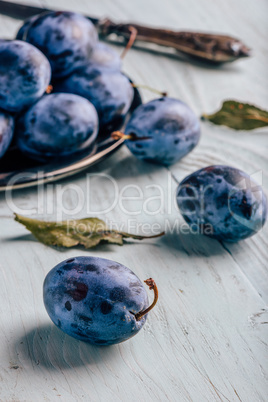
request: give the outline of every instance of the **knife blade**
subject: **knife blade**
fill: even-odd
[[[250,49],[240,40],[227,35],[223,35],[210,33],[194,32],[189,31],[183,32],[164,29],[153,28],[133,23],[121,24],[116,23],[107,18],[102,19],[86,16],[96,27],[100,36],[104,39],[109,39],[111,34],[115,34],[118,39],[125,39],[119,42],[123,45],[129,39],[134,28],[137,32],[135,42],[149,42],[167,48],[172,48],[181,53],[189,57],[216,64],[234,61],[241,58],[250,56]],[[23,20],[38,14],[55,10],[10,2],[0,0],[0,14],[14,18]],[[150,51],[150,48],[146,47],[145,49]]]

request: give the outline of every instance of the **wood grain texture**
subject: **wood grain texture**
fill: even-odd
[[[121,203],[117,203],[105,214],[103,210],[112,206],[116,187],[105,177],[80,175],[39,189],[26,189],[12,194],[13,205],[0,193],[1,240],[0,323],[0,402],[79,401],[183,401],[238,401],[249,402],[266,401],[268,392],[267,337],[268,318],[267,225],[257,236],[236,244],[224,244],[198,235],[168,232],[165,238],[127,244],[123,247],[105,246],[89,251],[78,249],[62,251],[47,247],[35,241],[26,230],[12,219],[12,211],[50,219],[92,216],[123,224],[122,229],[143,232],[142,223],[158,223],[160,228],[183,222],[173,201],[177,182],[196,169],[217,163],[235,166],[251,174],[258,172],[266,192],[268,187],[267,153],[268,149],[267,128],[249,132],[238,132],[202,122],[202,138],[197,148],[180,162],[167,169],[137,161],[124,147],[110,158],[90,170],[88,174],[105,174],[112,177],[121,196]],[[224,99],[232,98],[251,102],[268,109],[267,88],[267,1],[261,0],[257,3],[246,0],[215,2],[208,0],[168,0],[164,3],[159,1],[104,0],[100,2],[51,0],[44,1],[32,0],[32,4],[61,9],[75,10],[96,16],[107,16],[121,22],[131,20],[148,25],[168,27],[173,29],[213,31],[238,37],[254,49],[252,58],[216,68],[137,50],[130,51],[124,62],[124,69],[136,82],[155,87],[187,102],[198,115],[215,111]],[[97,348],[66,336],[52,324],[44,308],[42,298],[42,286],[45,275],[51,268],[62,260],[77,255],[92,255],[112,259],[128,266],[142,279],[152,276],[158,284],[160,296],[158,306],[152,311],[143,330],[130,341],[110,347]],[[0,37],[12,38],[21,23],[0,15]],[[138,197],[138,189],[126,185],[137,185],[142,191],[142,199],[122,200],[123,195]],[[79,206],[76,190],[86,198]],[[144,101],[154,97],[147,92],[143,91]],[[161,191],[156,185],[161,186],[164,203],[158,198]]]

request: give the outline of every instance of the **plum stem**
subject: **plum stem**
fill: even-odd
[[[119,131],[114,131],[111,135],[112,138],[116,140],[122,139],[126,140],[130,140],[134,138],[133,137],[130,133],[130,135],[127,135]]]
[[[158,298],[158,290],[157,286],[155,282],[152,278],[150,278],[144,281],[145,282],[147,286],[148,285],[150,290],[154,290],[154,298],[153,302],[149,307],[142,311],[135,314],[135,317],[137,321],[139,320],[151,310],[153,309],[157,302]]]
[[[131,83],[132,87],[135,88],[139,88],[146,89],[163,97],[167,97],[168,96],[167,92],[163,91],[163,92],[149,86],[142,84],[137,84]]]
[[[136,28],[132,26],[130,26],[129,29],[130,34],[128,42],[120,57],[123,60],[128,52],[130,50],[134,43],[138,32]]]
[[[45,92],[48,94],[49,94],[53,91],[53,87],[50,83],[50,85],[48,85]]]
[[[135,133],[131,133],[127,135],[119,131],[114,131],[111,135],[112,138],[116,140],[122,139],[127,140],[135,141],[139,140],[145,140],[150,139],[152,138],[147,136],[141,137],[137,136]]]

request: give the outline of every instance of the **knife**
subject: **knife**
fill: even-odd
[[[133,23],[121,24],[116,23],[107,18],[101,19],[86,16],[96,27],[100,36],[104,39],[109,39],[111,34],[115,34],[118,39],[123,38],[124,42],[119,42],[122,44],[129,40],[133,32],[136,32],[135,43],[138,41],[143,43],[147,42],[166,47],[175,49],[176,51],[193,58],[212,63],[217,64],[234,61],[241,58],[250,56],[250,49],[238,39],[225,35],[196,32],[185,32],[154,28],[144,26]],[[0,0],[0,14],[14,18],[23,20],[38,14],[55,10],[20,4]]]

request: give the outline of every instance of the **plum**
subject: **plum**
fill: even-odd
[[[23,23],[23,24],[20,28],[18,32],[17,31],[16,39],[21,40],[23,40],[22,41],[26,39],[28,30],[32,23],[38,18],[39,18],[39,15],[37,15],[26,19]]]
[[[104,43],[100,42],[98,42],[96,46],[94,48],[90,56],[88,63],[91,67],[95,67],[112,70],[119,71],[121,70],[122,65],[122,61],[119,55],[116,51],[114,51],[112,47]]]
[[[90,147],[96,138],[98,131],[98,118],[97,113],[93,105],[86,99],[76,95],[70,94],[50,94],[43,97],[24,114],[20,118],[17,125],[16,134],[17,143],[20,150],[28,156],[41,161],[48,161],[57,157],[63,157],[77,153]]]
[[[109,131],[121,126],[132,103],[134,95],[134,90],[130,83],[129,79],[119,71],[104,69],[96,65],[92,67],[90,64],[86,67],[82,67],[78,69],[72,74],[64,80],[55,82],[53,85],[55,92],[60,92],[73,93],[84,97],[94,104],[99,116],[100,127]]]
[[[10,112],[19,112],[28,107],[39,99],[43,95],[47,88],[51,78],[51,70],[49,62],[42,52],[30,44],[17,40],[12,41],[4,40],[0,40],[0,108]]]
[[[12,140],[14,131],[14,120],[12,116],[5,112],[0,112],[0,157],[1,159],[6,152]]]
[[[126,139],[125,143],[130,150],[137,158],[151,162],[164,165],[169,165],[174,163],[179,160],[187,154],[197,145],[200,135],[200,125],[197,117],[187,105],[179,100],[167,97],[162,97],[141,105],[136,109],[127,123],[124,136],[119,133],[113,134],[114,138],[118,136]]]
[[[82,15],[72,12],[52,11],[54,12],[46,12],[37,17],[32,18],[26,21],[17,34],[18,37],[32,44],[41,50],[47,57],[51,64],[53,76],[58,77],[66,76],[79,66],[86,64],[94,47],[97,43],[98,35],[96,30],[91,21]]]
[[[266,221],[267,213],[267,200],[262,188],[249,175],[242,171],[233,167],[221,165],[214,165],[199,170],[186,177],[180,184],[177,191],[177,203],[182,215],[190,227],[199,227],[201,233],[223,241],[236,242],[253,235],[261,229]]]
[[[54,324],[67,334],[77,339],[97,345],[109,345],[125,341],[136,334],[143,326],[147,318],[147,314],[156,303],[158,294],[156,285],[151,278],[145,281],[150,289],[154,289],[155,297],[154,302],[149,306],[147,293],[140,279],[128,268],[111,260],[88,256],[86,257],[77,257],[66,260],[55,266],[47,275],[44,282],[43,291],[44,302],[47,312]]]

